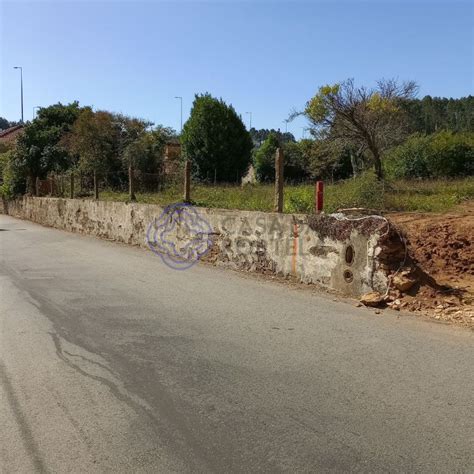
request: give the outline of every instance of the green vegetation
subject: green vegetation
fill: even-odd
[[[154,128],[148,121],[106,111],[95,111],[90,107],[79,107],[78,102],[41,108],[33,121],[27,123],[16,141],[0,141],[0,191],[7,199],[26,192],[35,193],[35,179],[56,175],[59,193],[64,193],[72,172],[79,178],[76,195],[89,197],[94,181],[101,189],[101,199],[133,200],[134,191],[161,190],[153,194],[136,193],[138,201],[165,204],[181,200],[182,159],[192,163],[193,180],[192,199],[200,206],[272,211],[273,205],[274,160],[277,147],[284,149],[285,212],[313,212],[314,186],[300,183],[322,180],[333,183],[326,187],[325,212],[332,212],[339,208],[362,207],[381,210],[418,211],[446,211],[463,201],[474,197],[474,97],[455,99],[425,97],[420,100],[413,98],[418,86],[413,82],[379,81],[374,88],[357,86],[351,78],[338,84],[320,87],[302,112],[294,112],[287,121],[298,115],[305,116],[309,124],[309,138],[296,141],[292,133],[252,128],[249,133],[234,108],[208,94],[196,95],[190,116],[181,133],[182,158],[164,163],[165,144],[179,140],[173,129],[160,126]],[[259,183],[242,188],[228,183],[238,183],[252,162]],[[0,117],[0,129],[14,124]],[[129,171],[136,177],[129,188]],[[128,189],[130,195],[120,193]]]
[[[33,192],[36,177],[45,178],[48,172],[54,171],[59,172],[64,171],[72,166],[73,158],[63,145],[62,140],[65,134],[69,131],[81,112],[78,101],[65,105],[59,103],[48,107],[40,108],[36,119],[26,125],[19,138],[12,158],[14,162],[10,168],[14,176],[15,189],[10,190],[14,193],[28,191]]]
[[[446,212],[467,199],[474,199],[474,178],[469,178],[456,180],[408,181],[400,180],[389,185],[377,180],[374,174],[369,173],[357,178],[325,186],[325,212],[333,212],[342,208],[362,207],[379,210],[394,211]],[[197,206],[230,209],[273,211],[274,186],[262,184],[242,186],[214,186],[193,184],[191,194],[193,202]],[[285,202],[284,211],[288,213],[313,213],[314,199],[314,185],[287,185],[285,189]],[[165,205],[182,200],[182,187],[169,187],[159,193],[137,193],[137,202]],[[99,197],[104,200],[128,201],[128,194],[104,190]]]
[[[385,164],[388,175],[393,178],[447,178],[474,175],[474,133],[454,133],[447,130],[429,135],[414,134],[405,142],[388,153]]]
[[[214,98],[209,93],[195,96],[190,116],[183,129],[181,140],[183,147],[184,156],[193,162],[193,173],[195,177],[203,181],[238,182],[245,173],[250,163],[252,147],[252,140],[243,123],[232,106],[227,105],[223,100]]]
[[[152,124],[148,121],[103,111],[93,111],[91,107],[79,107],[78,101],[64,105],[60,103],[47,107],[40,108],[35,120],[27,123],[16,143],[0,144],[0,181],[2,194],[9,197],[27,192],[34,193],[36,178],[44,179],[52,173],[59,174],[75,170],[113,175],[126,172],[129,166],[140,172],[149,173],[158,173],[162,160],[165,144],[176,136],[173,129],[159,126],[151,130]]]
[[[378,179],[383,180],[383,172],[382,159],[385,152],[396,144],[401,143],[406,135],[406,114],[400,104],[406,101],[413,99],[418,87],[412,80],[401,84],[394,80],[379,80],[376,88],[357,87],[353,79],[349,79],[338,84],[322,86],[313,98],[309,100],[303,113],[312,125],[312,134],[333,144],[341,149],[354,148],[366,153],[375,170]]]
[[[412,132],[418,132],[424,134],[430,134],[442,130],[447,130],[455,132],[470,131],[474,131],[474,96],[470,96],[457,99],[449,98],[432,97],[428,95],[421,99],[416,99],[405,102],[402,106],[406,110],[409,121],[409,130]]]
[[[256,175],[259,182],[270,182],[274,180],[275,176],[275,157],[276,151],[280,145],[277,135],[274,133],[270,133],[259,148],[255,151],[253,159]]]

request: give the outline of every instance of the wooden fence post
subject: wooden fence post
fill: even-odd
[[[185,163],[184,176],[184,202],[189,203],[190,201],[190,195],[191,173],[191,162],[187,159]]]
[[[51,175],[49,179],[50,183],[50,196],[52,197],[54,194],[54,175]]]
[[[93,173],[94,192],[94,199],[97,200],[99,199],[99,191],[98,184],[97,173],[95,170]]]
[[[136,201],[135,190],[135,183],[134,170],[132,166],[130,164],[128,172],[129,184],[129,197],[130,201]]]
[[[40,196],[40,180],[38,176],[36,177],[35,188],[35,194],[36,196]]]
[[[324,185],[323,181],[317,181],[315,187],[315,213],[321,213],[323,209],[323,203]]]
[[[73,199],[74,199],[74,173],[75,172],[71,171],[70,178],[70,198]]]
[[[281,147],[276,150],[275,163],[275,192],[274,211],[279,213],[283,212],[283,181],[284,177],[283,173],[284,161],[283,151]]]
[[[79,184],[80,192],[82,195],[83,191],[83,173],[81,170],[79,173]]]

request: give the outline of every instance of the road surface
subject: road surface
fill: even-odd
[[[174,271],[163,265],[159,257],[145,250],[55,230],[0,215],[0,324],[0,459],[2,472],[373,472],[474,472],[473,399],[474,333],[388,312],[379,316],[370,311],[327,296],[203,265],[184,271]]]

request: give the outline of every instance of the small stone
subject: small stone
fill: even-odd
[[[380,293],[376,292],[372,292],[365,294],[360,298],[360,302],[366,306],[376,307],[377,306],[381,304],[383,300],[383,296]]]
[[[401,273],[393,276],[392,281],[393,286],[400,291],[404,292],[410,289],[416,282],[417,281],[413,278],[412,278],[405,274]]]
[[[375,314],[381,314],[381,311],[379,310],[375,310]]]

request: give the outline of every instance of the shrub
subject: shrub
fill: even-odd
[[[439,178],[464,176],[474,174],[474,133],[455,133],[447,131],[443,131],[426,136],[418,134],[412,135],[406,142],[392,150],[387,157],[386,164],[387,174],[393,178],[404,178],[408,179],[417,178]]]
[[[202,180],[211,180],[215,177],[219,182],[234,182],[239,181],[241,177],[246,171],[250,162],[252,146],[252,140],[243,123],[232,106],[227,105],[222,99],[217,99],[208,94],[196,95],[191,112],[190,117],[184,126],[181,139],[185,156],[193,161],[195,176]]]
[[[26,191],[25,178],[23,171],[19,165],[18,158],[15,154],[15,150],[10,150],[0,155],[0,194],[6,198],[11,198],[18,194],[24,193]]]
[[[373,172],[368,171],[354,179],[351,179],[335,184],[325,193],[326,199],[324,210],[327,212],[333,212],[339,208],[347,208],[358,207],[374,209],[383,209],[384,205],[386,190],[386,184],[382,181],[378,180]]]
[[[278,139],[276,133],[270,133],[267,137],[264,142],[254,153],[254,165],[258,182],[270,182],[274,180],[275,176],[275,157],[276,151],[279,145]]]

